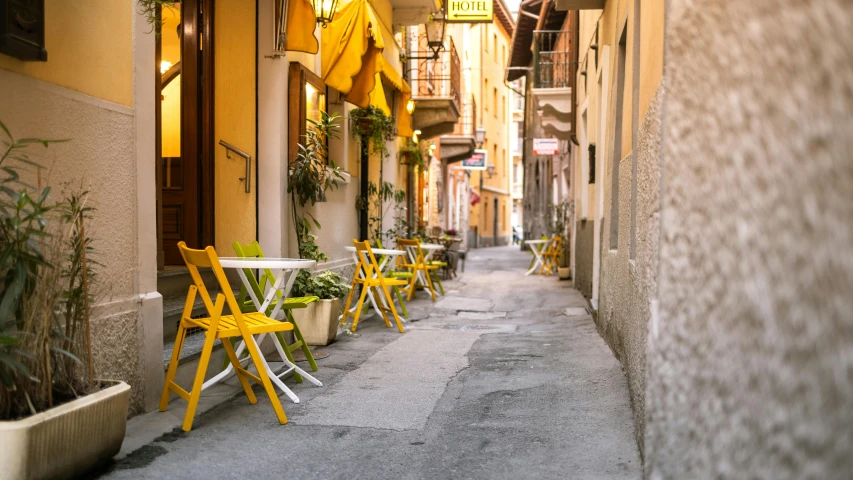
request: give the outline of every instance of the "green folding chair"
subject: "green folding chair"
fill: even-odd
[[[290,311],[297,308],[306,308],[309,304],[319,300],[317,296],[305,296],[303,297],[293,297],[285,298],[281,309],[285,314],[287,321],[293,324],[294,343],[287,345],[282,335],[276,331],[276,336],[282,347],[289,361],[294,362],[291,352],[301,349],[313,371],[317,371],[318,367],[315,360],[302,335]],[[255,276],[253,271],[249,269],[243,269],[256,298],[263,298],[266,285],[273,285],[276,280],[270,269],[259,270],[260,282]],[[237,256],[247,258],[265,258],[258,241],[247,244],[241,244],[235,241],[232,246]],[[237,301],[240,306],[242,314],[256,312],[257,308],[246,290],[245,286],[241,286]],[[294,371],[294,377],[298,383],[302,383],[302,377]],[[276,304],[272,303],[268,308],[267,314],[271,313]],[[282,302],[280,290],[277,294],[277,302]],[[223,368],[227,366],[227,360]]]

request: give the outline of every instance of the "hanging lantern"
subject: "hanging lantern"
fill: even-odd
[[[425,29],[427,38],[427,46],[436,54],[443,48],[443,44],[445,33],[446,22],[442,12],[436,12],[431,14],[428,21],[425,25]]]
[[[338,4],[338,0],[312,0],[314,10],[317,23],[321,24],[324,28],[332,21]]]

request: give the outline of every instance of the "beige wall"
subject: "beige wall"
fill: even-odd
[[[580,11],[580,60],[586,60],[586,76],[578,76],[579,130],[587,141],[596,143],[596,183],[583,190],[578,182],[573,192],[578,215],[575,231],[575,268],[579,286],[587,297],[597,294],[597,328],[622,362],[628,378],[638,444],[642,452],[644,447],[647,326],[650,318],[650,303],[657,298],[657,264],[659,208],[659,156],[663,66],[662,57],[664,6],[659,0],[611,0],[600,10]],[[618,72],[618,41],[624,27],[626,40],[622,110],[616,110]],[[585,182],[589,168],[586,156],[576,155],[574,170],[579,182]],[[618,192],[618,218],[614,217],[611,204],[614,194],[613,187],[614,161],[619,161]],[[617,121],[622,125],[621,152],[614,152]],[[618,240],[615,248],[611,248],[611,225],[618,222]],[[589,49],[597,24],[599,33],[597,50]],[[641,2],[639,19],[635,18],[635,1]],[[639,67],[639,84],[634,83],[634,69]],[[634,35],[638,25],[640,36],[637,44]],[[638,104],[636,124],[634,117],[634,103]],[[632,225],[632,210],[636,211],[636,222]],[[599,87],[599,79],[607,84]]]
[[[133,106],[133,20],[137,3],[132,0],[111,0],[107,2],[100,0],[45,0],[45,40],[48,57],[48,62],[26,62],[0,54],[0,68],[16,72],[91,96],[129,107]]]
[[[849,252],[853,241],[853,156],[853,89],[853,4],[845,0],[758,2],[669,0],[666,27],[665,103],[661,173],[663,177],[660,258],[660,308],[649,329],[649,374],[647,390],[646,473],[651,478],[849,478],[853,468],[853,382],[853,255]]]
[[[94,218],[87,232],[93,239],[99,279],[93,286],[97,301],[92,321],[93,347],[96,374],[100,377],[124,380],[131,385],[131,414],[153,407],[162,384],[162,301],[156,290],[156,238],[154,216],[154,74],[154,37],[146,34],[144,19],[136,15],[135,4],[130,1],[100,2],[88,1],[72,2],[46,1],[48,62],[22,62],[0,54],[0,117],[16,136],[69,140],[32,151],[32,158],[49,169],[43,180],[52,187],[55,200],[71,190],[88,189]]]
[[[254,4],[239,0],[217,0],[215,20],[215,142],[215,204],[216,216],[214,221],[216,249],[220,252],[233,252],[231,245],[234,241],[247,243],[256,239],[256,197],[257,181],[255,174],[257,158],[256,152],[255,21],[255,11]],[[224,140],[252,156],[252,170],[251,193],[245,193],[245,183],[238,179],[245,176],[245,159],[234,154],[227,158],[225,149],[217,144],[219,140]]]

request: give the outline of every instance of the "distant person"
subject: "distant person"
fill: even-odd
[[[516,225],[512,227],[513,231],[513,245],[519,245],[521,239],[519,229]]]

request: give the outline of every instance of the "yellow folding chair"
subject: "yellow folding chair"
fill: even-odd
[[[432,284],[431,271],[437,270],[439,266],[430,264],[424,261],[424,255],[419,242],[417,239],[397,239],[398,247],[406,251],[408,263],[403,263],[403,266],[410,269],[413,274],[411,278],[407,289],[402,290],[408,294],[407,300],[411,301],[416,289],[419,273],[422,272],[426,282],[426,286],[429,290],[431,294],[433,302],[436,302],[436,294]]]
[[[183,241],[177,244],[194,283],[190,287],[167,372],[159,407],[160,411],[167,411],[171,391],[189,402],[182,427],[185,432],[191,429],[215,340],[219,338],[251,405],[255,404],[257,399],[248,382],[249,377],[262,384],[269,397],[279,422],[286,425],[287,418],[265,368],[265,364],[252,336],[265,333],[273,333],[293,330],[293,325],[288,322],[281,322],[268,317],[263,313],[242,313],[214,248],[209,246],[204,250],[189,249]],[[204,330],[205,340],[201,353],[198,367],[191,390],[187,391],[174,382],[187,329],[198,328]],[[254,374],[243,368],[230,341],[230,337],[242,337],[258,373]],[[198,271],[199,267],[212,269],[222,292],[213,302]],[[202,297],[208,316],[204,318],[191,318],[196,294]],[[222,315],[226,302],[232,314]]]
[[[562,245],[562,237],[558,235],[554,235],[550,242],[547,250],[543,255],[543,263],[538,274],[542,275],[544,271],[549,277],[557,268],[557,261]]]
[[[392,327],[387,312],[392,314],[400,332],[405,331],[392,299],[389,288],[406,285],[407,280],[384,278],[378,263],[367,240],[362,242],[353,240],[358,260],[352,282],[352,286],[347,297],[340,323],[345,327],[349,315],[353,317],[351,331],[355,332],[366,296],[370,288],[374,289],[377,306],[388,328]],[[361,286],[361,291],[355,310],[349,311],[357,286]]]

